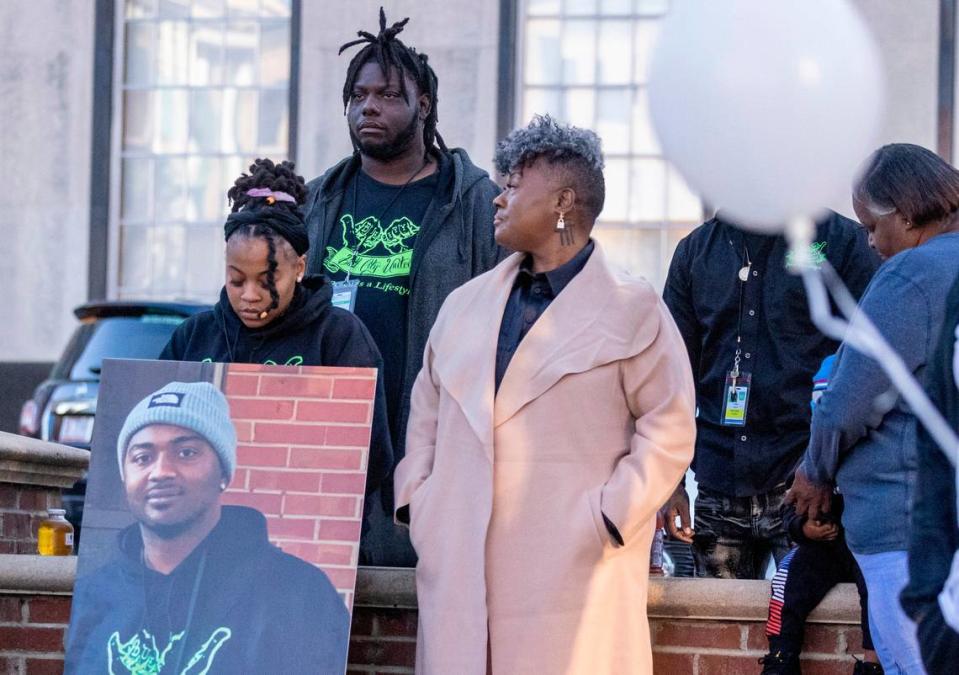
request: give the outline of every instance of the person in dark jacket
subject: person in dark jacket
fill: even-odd
[[[682,483],[667,503],[666,529],[673,538],[692,544],[697,575],[724,578],[763,578],[771,555],[778,564],[791,546],[781,519],[781,506],[787,483],[807,443],[810,430],[809,381],[823,359],[836,351],[839,344],[821,333],[812,323],[801,278],[789,272],[789,247],[784,237],[746,232],[724,219],[722,210],[679,243],[669,269],[663,295],[687,346],[697,390],[697,437],[693,469],[699,490],[695,508],[695,527],[690,527],[689,497]],[[858,299],[878,266],[878,259],[869,249],[864,231],[856,223],[831,211],[818,221],[810,255],[815,265],[828,261]],[[744,398],[742,406],[727,406],[731,384]]]
[[[500,191],[484,171],[473,165],[464,149],[448,149],[437,130],[437,78],[426,57],[397,38],[409,19],[388,26],[382,8],[378,34],[359,32],[360,39],[343,45],[342,51],[361,44],[362,48],[349,63],[343,90],[343,101],[354,152],[308,184],[309,196],[304,210],[312,244],[308,270],[328,275],[342,290],[344,306],[350,306],[368,327],[383,356],[387,403],[396,463],[403,457],[412,385],[420,369],[428,335],[443,302],[452,290],[491,268],[504,256],[493,237],[494,199]],[[392,525],[392,493],[386,484],[380,523],[370,533],[363,547],[365,563],[413,566],[416,557],[403,530]]]
[[[127,503],[137,522],[120,532],[116,559],[76,581],[66,652],[65,672],[71,675],[269,673],[342,675],[345,669],[349,630],[349,611],[323,571],[270,545],[265,519],[256,509],[220,505],[220,495],[231,480],[236,462],[236,438],[225,396],[209,382],[172,382],[143,399],[129,414],[117,439],[117,455]]]
[[[959,662],[959,619],[955,611],[955,592],[950,580],[956,581],[953,569],[959,546],[959,521],[957,517],[956,467],[924,429],[920,428],[918,438],[918,474],[916,479],[909,540],[909,581],[901,595],[902,607],[917,625],[918,640],[923,661],[928,673],[933,674],[954,672]],[[952,430],[959,430],[959,362],[956,357],[956,344],[959,333],[959,280],[951,288],[946,301],[947,308],[936,351],[927,368],[926,391],[932,402],[942,413]]]
[[[250,174],[242,174],[228,193],[234,209],[226,224],[226,284],[214,309],[191,316],[179,326],[158,358],[168,360],[285,365],[365,367],[379,368],[367,478],[367,494],[374,492],[392,468],[392,446],[387,418],[382,363],[379,351],[359,317],[332,305],[332,284],[321,275],[305,276],[305,259],[308,249],[308,238],[299,208],[306,194],[303,178],[295,174],[293,163],[258,159],[250,166]]]

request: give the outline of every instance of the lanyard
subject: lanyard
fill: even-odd
[[[745,264],[740,268],[738,273],[739,285],[739,298],[737,318],[736,348],[734,358],[734,363],[733,368],[730,374],[734,381],[740,376],[742,325],[742,317],[744,302],[744,292],[745,286],[748,281],[752,263],[745,240],[743,240],[743,261]],[[731,239],[729,243],[735,249]]]

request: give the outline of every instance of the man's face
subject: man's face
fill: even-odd
[[[220,487],[224,477],[218,456],[208,442],[191,430],[176,426],[159,424],[145,427],[131,437],[124,459],[124,486],[128,504],[133,514],[142,525],[161,536],[170,537],[188,531],[192,526],[206,521],[204,517],[219,509]]]
[[[539,248],[550,239],[558,236],[555,231],[558,214],[556,207],[560,187],[556,181],[556,174],[545,160],[538,159],[528,166],[514,168],[507,178],[504,189],[493,201],[497,210],[494,219],[494,235],[498,244],[513,251],[528,252]]]
[[[353,88],[347,112],[350,135],[363,154],[382,161],[393,159],[409,149],[416,138],[422,138],[423,122],[429,110],[429,97],[419,93],[416,84],[410,77],[406,77],[406,89],[409,100],[405,99],[401,91],[399,70],[395,68],[391,69],[389,80],[385,77],[376,61],[370,61],[360,68]]]

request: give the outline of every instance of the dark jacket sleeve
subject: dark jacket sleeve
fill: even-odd
[[[683,338],[690,361],[694,378],[698,379],[700,372],[701,331],[699,322],[696,318],[690,279],[690,269],[689,238],[684,238],[678,245],[670,264],[663,292],[663,298]]]
[[[836,271],[850,292],[857,301],[861,298],[881,262],[878,256],[869,245],[867,236],[864,229],[860,227],[847,227],[845,233],[845,240],[842,253]]]
[[[383,362],[380,353],[367,329],[360,319],[351,313],[335,308],[331,308],[341,326],[328,334],[329,346],[323,351],[331,355],[327,365],[350,367],[372,367],[378,369],[374,404],[366,487],[367,496],[379,488],[393,468],[393,452],[387,415],[385,391],[382,375]]]
[[[959,635],[944,622],[937,599],[949,575],[954,554],[959,547],[959,527],[957,523],[955,469],[921,424],[918,433],[918,472],[911,518],[909,553],[909,582],[901,596],[903,608],[917,623],[921,650],[928,672],[950,672],[959,660]],[[954,331],[959,319],[959,282],[952,287],[947,304],[949,308],[935,354],[927,370],[926,392],[935,406],[942,411],[953,430],[959,428],[959,393],[954,382],[953,365],[955,336]]]
[[[806,520],[805,516],[797,516],[794,505],[788,504],[783,504],[781,512],[783,524],[793,542],[797,543],[804,543],[808,541],[803,532],[803,526]]]
[[[192,330],[192,317],[181,323],[174,331],[170,339],[159,355],[157,360],[170,361],[179,361],[184,360],[184,355],[186,352],[186,346],[189,340],[189,336]]]
[[[468,192],[470,208],[464,210],[464,218],[472,219],[473,248],[471,278],[477,276],[492,268],[499,262],[507,256],[509,252],[495,243],[493,220],[496,209],[492,202],[500,192],[500,188],[489,178],[484,178],[473,185]]]

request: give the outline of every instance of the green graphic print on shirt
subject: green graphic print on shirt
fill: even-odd
[[[343,229],[342,248],[327,247],[327,254],[324,266],[332,273],[344,271],[354,276],[384,278],[409,276],[413,252],[411,243],[421,228],[405,216],[394,220],[386,227],[375,217],[369,216],[355,223],[351,213],[341,216],[340,223]]]
[[[183,639],[184,631],[170,636],[168,644],[161,651],[157,646],[155,637],[146,630],[142,630],[142,635],[136,634],[127,641],[122,643],[118,632],[113,632],[108,641],[108,666],[110,675],[167,675],[175,665],[167,667],[167,658],[176,643]],[[197,652],[189,659],[181,673],[171,675],[206,675],[212,666],[217,653],[224,642],[231,638],[232,632],[229,628],[221,627],[216,629]]]

